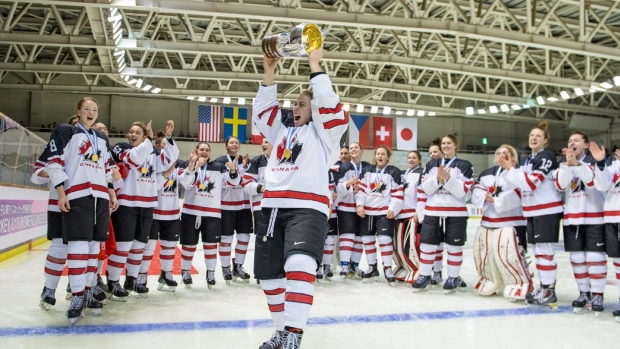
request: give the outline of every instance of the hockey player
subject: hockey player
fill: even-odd
[[[335,187],[338,182],[338,171],[333,169],[328,170],[329,190],[331,194],[330,203],[331,203],[330,214],[328,222],[328,233],[324,244],[322,265],[319,265],[317,272],[317,279],[322,279],[324,278],[330,282],[333,275],[331,267],[333,260],[333,256],[335,243],[335,239],[338,235],[338,224],[337,215],[338,197],[335,191]]]
[[[416,210],[418,202],[418,186],[422,172],[421,163],[421,154],[416,150],[408,152],[408,169],[401,171],[404,197],[403,200],[403,207],[397,217],[398,222],[394,244],[395,251],[394,258],[396,266],[394,273],[397,280],[402,281],[413,282],[413,278],[419,269],[419,235],[420,233],[418,216]]]
[[[558,166],[555,156],[552,152],[545,150],[549,140],[548,122],[542,121],[530,131],[529,144],[531,155],[524,159],[521,167],[515,168],[510,161],[500,157],[498,161],[499,165],[507,171],[503,176],[505,183],[521,191],[524,215],[527,219],[527,242],[533,245],[536,266],[540,286],[526,296],[527,303],[532,305],[557,307],[557,298],[555,294],[555,288],[557,264],[554,258],[555,249],[553,244],[558,242],[559,236],[559,224],[562,217],[563,207],[561,198],[553,182],[553,175]]]
[[[361,160],[363,151],[359,143],[354,142],[349,145],[350,162],[344,162],[340,165],[338,176],[339,180],[336,188],[336,192],[339,201],[337,208],[339,242],[340,276],[352,278],[357,276],[361,277],[362,272],[359,268],[359,263],[361,259],[363,248],[361,234],[361,220],[357,213],[355,199],[355,195],[359,189],[359,182],[362,169],[370,165],[369,163]]]
[[[468,161],[457,158],[458,141],[454,135],[447,135],[442,138],[442,146],[443,158],[429,161],[426,165],[420,187],[427,196],[424,211],[424,219],[421,230],[420,263],[420,275],[412,286],[416,292],[426,291],[430,285],[435,255],[443,236],[448,254],[448,277],[443,287],[447,294],[454,293],[457,289],[464,291],[465,284],[459,275],[463,258],[462,250],[466,239],[466,232],[468,216],[466,202],[471,194],[469,189],[473,183],[473,165]]]
[[[403,189],[400,170],[394,166],[387,164],[392,154],[390,149],[384,146],[380,146],[375,149],[374,165],[363,169],[361,174],[358,193],[356,195],[356,201],[357,215],[362,218],[362,239],[367,261],[369,268],[361,277],[366,281],[379,276],[377,265],[377,251],[375,241],[375,234],[378,239],[382,260],[384,275],[389,285],[393,286],[395,279],[392,268],[393,250],[393,238],[395,230],[395,218],[401,210],[403,205]]]
[[[521,194],[519,190],[508,185],[504,180],[505,169],[499,166],[494,166],[481,173],[473,188],[471,202],[477,208],[482,209],[483,213],[480,226],[477,231],[474,240],[474,259],[479,278],[474,284],[474,290],[478,295],[487,296],[498,294],[502,294],[507,298],[515,300],[524,300],[527,293],[531,292],[532,284],[530,274],[520,251],[519,230],[525,233],[527,222],[523,214],[521,202]],[[512,166],[516,165],[518,156],[516,151],[511,145],[501,145],[496,151],[495,156],[498,163],[500,157],[509,160]]]
[[[91,129],[98,115],[98,106],[95,100],[89,97],[84,97],[77,104],[76,113],[79,117],[79,123],[75,126],[65,124],[57,127],[52,134],[46,150],[48,154],[46,169],[51,183],[58,195],[58,206],[62,212],[62,229],[63,239],[68,242],[67,255],[70,282],[73,297],[66,315],[73,325],[81,318],[85,305],[96,302],[92,297],[91,285],[96,271],[100,242],[107,240],[109,210],[115,210],[118,205],[112,184],[111,169],[113,162],[108,150],[107,139],[104,135]],[[92,309],[101,309],[101,304],[88,306]]]
[[[620,187],[620,149],[615,150],[607,162],[605,160],[605,151],[604,147],[599,147],[595,142],[591,142],[589,148],[592,155],[596,162],[594,181],[596,189],[607,193],[604,204],[604,214],[606,246],[606,250],[608,257],[613,258],[618,289],[620,290]],[[618,323],[620,321],[620,307],[612,313]]]
[[[191,287],[193,283],[190,272],[193,258],[200,233],[202,239],[205,263],[207,271],[206,276],[207,284],[210,290],[216,283],[215,273],[217,250],[217,244],[221,242],[222,232],[221,210],[224,188],[238,186],[241,178],[238,173],[236,162],[228,162],[224,164],[210,161],[210,147],[208,143],[200,142],[191,154],[187,168],[180,176],[179,181],[186,189],[184,202],[181,211],[181,222],[182,226],[180,241],[182,248],[182,258],[181,262],[182,280],[186,287]]]
[[[124,167],[127,175],[124,181],[124,186],[118,191],[119,209],[111,216],[117,243],[117,251],[109,256],[107,268],[107,286],[112,295],[112,300],[125,301],[130,292],[133,297],[146,298],[149,290],[146,285],[148,274],[140,272],[144,249],[147,244],[153,220],[153,211],[158,202],[157,193],[156,174],[167,170],[177,159],[179,152],[175,142],[171,137],[166,140],[164,149],[158,154],[152,145],[153,132],[150,121],[146,126],[141,122],[133,122],[127,136],[129,142],[117,143],[112,150],[118,165]],[[171,135],[174,128],[173,120],[168,120],[166,126],[166,134]],[[127,266],[126,277],[122,288],[119,282],[120,276],[125,265]]]
[[[316,271],[321,260],[325,238],[328,230],[329,192],[327,173],[337,156],[341,137],[349,121],[327,75],[322,70],[319,63],[324,53],[319,49],[311,52],[308,58],[311,72],[310,83],[313,91],[302,91],[293,106],[294,124],[288,127],[282,123],[275,82],[275,70],[280,60],[264,57],[264,77],[253,106],[253,121],[261,132],[277,149],[271,153],[265,174],[265,188],[262,201],[263,213],[269,220],[267,233],[264,239],[257,239],[255,272],[264,290],[277,290],[268,300],[268,304],[284,304],[283,309],[270,307],[270,311],[284,311],[283,328],[277,328],[271,339],[261,347],[291,349],[299,348],[313,299]]]
[[[241,185],[231,187],[227,187],[223,189],[222,198],[222,233],[221,242],[218,246],[218,251],[222,266],[222,272],[225,280],[228,284],[231,280],[248,283],[251,276],[245,270],[243,266],[245,259],[252,229],[252,215],[249,196],[244,192]],[[224,164],[228,162],[234,162],[237,166],[237,171],[241,179],[249,163],[249,158],[238,155],[240,143],[237,137],[231,136],[226,139],[225,144],[227,150],[227,154],[216,159],[213,161]],[[235,256],[232,271],[230,258],[234,232],[236,232],[237,242],[235,248]]]

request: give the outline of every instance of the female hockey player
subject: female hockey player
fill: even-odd
[[[387,164],[392,154],[390,149],[384,146],[380,146],[375,149],[374,165],[363,169],[361,174],[358,193],[356,195],[356,203],[357,215],[362,218],[362,240],[369,268],[361,275],[364,281],[378,277],[379,273],[377,266],[377,250],[375,242],[375,234],[378,240],[385,277],[391,287],[396,280],[392,270],[393,250],[393,238],[395,230],[395,218],[401,210],[403,205],[403,189],[400,170],[394,166]]]
[[[261,348],[277,348],[292,349],[299,348],[313,299],[316,270],[321,261],[325,239],[328,229],[328,218],[330,199],[327,172],[338,156],[339,143],[349,121],[327,75],[322,70],[319,63],[324,53],[319,49],[311,52],[308,58],[311,73],[310,80],[312,91],[302,91],[293,106],[294,124],[289,126],[282,123],[275,81],[275,70],[280,60],[264,57],[264,77],[253,106],[253,121],[261,132],[275,148],[270,157],[265,173],[265,189],[261,203],[264,215],[270,218],[266,237],[257,240],[255,273],[264,291],[272,295],[268,300],[268,304],[284,304],[278,307],[270,307],[270,312],[284,311],[283,328],[277,328],[272,338],[263,344]]]
[[[474,284],[474,291],[479,295],[486,296],[501,294],[510,299],[525,299],[526,294],[531,291],[532,284],[530,275],[520,249],[521,239],[525,239],[525,234],[527,222],[523,215],[520,191],[505,182],[503,176],[506,170],[499,166],[494,166],[481,173],[473,188],[471,202],[477,208],[482,209],[483,213],[480,226],[477,231],[474,240],[474,259],[479,278]],[[500,157],[510,161],[511,166],[515,166],[518,158],[516,150],[511,145],[502,145],[496,150],[495,157],[498,164]]]

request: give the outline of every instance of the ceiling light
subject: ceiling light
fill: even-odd
[[[607,82],[604,82],[600,84],[600,86],[606,89],[610,89],[614,87],[611,83]]]
[[[428,116],[434,116],[437,114],[434,112],[430,112],[429,111]]]
[[[148,92],[153,86],[149,84],[147,84],[142,90],[146,92]]]
[[[486,110],[484,109],[478,109],[478,114],[486,114]]]
[[[466,115],[473,115],[474,113],[474,108],[472,107],[466,107]]]
[[[522,105],[522,108],[525,109],[529,109],[530,107],[530,105],[526,104]]]
[[[130,79],[132,80],[128,81],[128,84],[132,85],[136,83],[138,81],[135,79]]]
[[[515,110],[519,110],[522,108],[518,105],[514,104],[510,107],[513,107],[511,108]]]
[[[120,30],[116,31],[113,35],[114,40],[115,40],[119,37],[122,37],[123,31],[121,28]]]
[[[116,15],[114,15],[107,18],[108,22],[113,22],[122,20],[122,15],[118,14]]]
[[[403,111],[398,110],[398,111],[395,112],[396,115],[403,115]]]
[[[226,104],[230,104],[231,102],[231,98],[229,97],[224,97],[223,99],[223,103]]]
[[[383,107],[383,115],[390,115],[391,111],[391,107]]]
[[[378,112],[378,107],[376,106],[372,106],[371,109],[371,113],[373,113],[373,114]]]
[[[616,86],[620,86],[620,76],[614,76],[613,79],[613,81]]]
[[[408,110],[406,115],[409,116],[414,116],[415,111],[413,110]]]
[[[118,10],[118,8],[112,8],[110,12],[110,16],[115,16],[117,14]]]
[[[119,73],[121,73],[126,67],[126,63],[123,61],[119,66]]]
[[[204,96],[200,96],[198,99],[199,102],[204,102],[206,101],[206,97]]]
[[[350,104],[343,104],[343,110],[348,112],[350,109]]]
[[[116,33],[119,28],[121,27],[122,23],[123,22],[119,21],[117,23],[116,21],[112,28],[112,32],[115,33]]]
[[[561,91],[560,94],[561,98],[566,100],[570,98],[569,94],[567,94],[569,93],[565,91]]]
[[[115,56],[124,56],[125,52],[126,51],[122,50],[116,49],[114,53]]]
[[[553,102],[559,101],[558,100],[558,98],[556,97],[548,97],[547,100]]]
[[[132,78],[128,75],[125,75],[124,78],[125,81],[128,81]]]
[[[506,104],[502,104],[501,106],[500,104],[500,109],[504,112],[509,112],[509,106]]]
[[[544,97],[540,96],[536,97],[536,100],[539,105],[544,105],[545,103]]]
[[[356,108],[356,112],[360,113],[364,111],[364,105],[362,104],[358,104]]]
[[[498,111],[499,111],[497,106],[493,105],[489,107],[489,109],[490,113],[494,113],[492,114],[498,113]]]
[[[114,40],[115,46],[119,46],[120,42],[122,39],[122,35],[120,36],[115,39]]]
[[[210,102],[212,103],[216,103],[218,102],[218,98],[214,97],[212,97],[211,99],[210,97]]]
[[[143,80],[142,79],[138,79],[137,84],[136,82],[136,87],[139,88],[141,88],[143,83]]]
[[[585,94],[584,93],[582,89],[580,88],[574,88],[574,91],[577,96],[581,96]]]
[[[193,96],[187,96],[187,98],[186,99],[191,101],[195,99],[195,97]]]
[[[245,105],[246,99],[244,97],[240,97],[239,99],[238,97],[238,104],[241,105]]]
[[[283,103],[283,108],[289,108],[291,105],[291,101],[289,100],[285,100]]]
[[[419,110],[417,113],[418,118],[419,117],[423,117],[425,113],[423,110]]]
[[[151,92],[155,94],[157,94],[161,92],[163,90],[160,88],[154,88]]]

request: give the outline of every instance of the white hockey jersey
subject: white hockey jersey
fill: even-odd
[[[403,205],[403,187],[401,183],[401,176],[400,171],[396,166],[388,165],[382,169],[378,169],[376,165],[364,168],[361,174],[361,179],[358,193],[355,195],[356,199],[356,205],[363,205],[365,215],[376,216],[386,215],[391,210],[396,217],[400,212]]]
[[[471,201],[475,207],[482,209],[483,213],[481,220],[481,226],[492,229],[506,227],[523,226],[527,225],[527,221],[523,214],[521,200],[521,195],[519,189],[512,187],[505,182],[504,177],[506,171],[497,165],[482,172],[473,187]],[[485,202],[486,194],[490,194],[493,198],[493,203]]]
[[[166,170],[178,159],[179,151],[175,141],[171,138],[167,140],[165,147],[162,151],[156,151],[153,146],[151,141],[147,139],[139,145],[134,147],[127,143],[119,143],[114,146],[113,151],[117,165],[125,167],[127,176],[124,180],[124,186],[119,190],[117,194],[119,205],[131,207],[151,207],[155,208],[158,204],[156,174]]]
[[[401,171],[401,181],[403,185],[404,198],[403,203],[403,207],[398,216],[396,217],[399,219],[408,219],[412,217],[416,213],[416,209],[418,204],[418,186],[423,171],[418,165],[418,167]]]
[[[242,185],[224,187],[222,194],[222,210],[232,211],[236,211],[250,208],[250,197],[243,189]],[[224,164],[228,162],[232,162],[234,159],[229,155],[225,155],[217,158],[213,161]],[[241,178],[242,178],[246,170],[243,166],[241,159],[237,160],[237,172]]]
[[[356,204],[353,184],[348,189],[346,186],[346,182],[352,178],[356,178],[361,179],[361,173],[364,168],[372,166],[369,162],[362,161],[357,166],[353,161],[341,163],[338,170],[338,183],[336,186],[336,192],[339,201],[338,203],[337,210],[345,212],[356,212]]]
[[[47,158],[50,156],[46,147],[35,163],[33,168],[33,172],[31,178],[31,183],[42,185],[47,183],[49,191],[48,206],[48,211],[55,212],[62,212],[58,206],[58,193],[52,185],[50,181],[49,177],[40,177],[39,174],[40,172],[45,170]]]
[[[604,218],[603,210],[605,198],[603,193],[595,188],[594,181],[594,169],[596,162],[592,156],[588,155],[579,160],[579,166],[567,166],[565,162],[561,162],[558,169],[555,174],[555,185],[558,190],[565,193],[564,208],[563,225],[585,225],[604,224]]]
[[[247,195],[249,195],[251,203],[252,211],[261,211],[261,202],[263,194],[258,192],[259,185],[264,186],[265,175],[265,171],[268,161],[267,155],[262,154],[252,159],[248,168],[242,178],[242,186]]]
[[[531,155],[524,160],[522,166],[518,168],[513,168],[506,172],[504,179],[510,186],[518,188],[521,192],[522,198],[523,211],[525,217],[532,217],[563,212],[563,206],[560,194],[556,188],[554,182],[554,172],[558,167],[557,161],[555,155],[551,152],[543,149],[535,154]]]
[[[223,189],[227,186],[238,186],[241,178],[238,171],[234,174],[230,174],[228,167],[221,163],[217,162],[212,162],[206,164],[201,167],[191,171],[187,169],[181,174],[179,180],[186,190],[183,206],[181,212],[197,216],[221,218],[222,196]]]
[[[615,158],[611,164],[607,164],[603,161],[598,163],[595,169],[594,181],[596,189],[606,194],[604,205],[604,223],[620,223],[620,161]]]
[[[310,80],[314,96],[311,103],[312,111],[312,120],[306,124],[297,127],[283,125],[276,86],[260,86],[253,108],[252,118],[259,131],[274,145],[267,167],[265,177],[265,189],[261,205],[265,207],[282,208],[308,208],[318,210],[327,216],[329,212],[330,197],[327,172],[337,158],[340,147],[340,140],[348,125],[348,116],[342,108],[339,98],[334,92],[329,77],[323,73],[313,73]]]
[[[420,187],[426,196],[426,200],[424,208],[424,215],[444,217],[468,217],[468,213],[466,202],[469,198],[471,194],[470,190],[473,183],[473,165],[468,161],[454,157],[448,161],[443,158],[431,160],[427,163],[422,176]],[[437,169],[442,165],[450,169],[450,179],[443,184],[437,180]]]
[[[156,174],[158,205],[153,211],[153,219],[160,220],[175,220],[180,218],[180,210],[178,190],[179,180],[185,170],[183,167],[176,167],[170,174],[167,180],[163,175],[164,171]]]

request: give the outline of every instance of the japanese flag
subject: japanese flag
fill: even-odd
[[[417,150],[417,118],[397,118],[396,122],[397,126],[396,139],[397,137],[397,149],[406,151]]]

